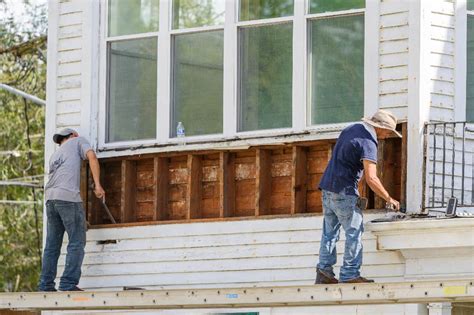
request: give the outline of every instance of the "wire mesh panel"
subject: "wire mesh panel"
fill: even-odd
[[[424,171],[425,180],[426,178],[424,209],[442,208],[446,208],[450,198],[454,197],[458,199],[458,207],[474,207],[474,170],[473,166],[474,158],[474,125],[466,122],[454,122],[450,123],[430,123],[425,126],[426,143],[425,154],[426,167]]]

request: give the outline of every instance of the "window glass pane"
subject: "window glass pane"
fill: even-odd
[[[125,35],[158,31],[159,4],[159,0],[109,0],[108,4],[108,36],[114,36]]]
[[[144,39],[122,41],[110,43],[108,48],[109,74],[108,109],[107,142],[156,138],[156,123],[157,57],[157,37]]]
[[[474,16],[468,15],[467,20],[467,75],[466,98],[466,121],[473,122],[474,120]]]
[[[314,13],[331,12],[345,10],[363,8],[365,8],[365,0],[310,0],[310,13]]]
[[[293,0],[240,0],[239,16],[241,21],[255,20],[260,19],[273,18],[289,16],[293,15]]]
[[[474,10],[474,0],[467,0],[467,10]]]
[[[213,32],[195,33],[174,36],[173,93],[174,111],[171,129],[171,134],[176,137],[176,129],[178,122],[183,122],[186,136],[222,133],[223,115],[223,31],[211,31]]]
[[[356,121],[363,117],[364,93],[364,15],[359,15],[313,20],[310,25],[311,37],[310,72],[311,111],[311,124],[334,123]]]
[[[292,121],[292,23],[240,29],[240,131],[246,131],[262,129],[291,127]]]
[[[173,0],[173,29],[184,28],[188,28],[205,26],[224,25],[225,9],[225,0]]]

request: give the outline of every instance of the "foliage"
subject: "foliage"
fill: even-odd
[[[0,203],[0,291],[30,291],[36,289],[40,267],[41,222],[42,190],[16,186],[0,186],[0,200],[38,201],[35,207],[33,203],[25,204]],[[0,0],[0,10],[4,16],[0,24],[0,82],[45,100],[46,66],[46,5],[34,5],[25,0],[23,2],[28,18],[28,23],[18,20],[6,1]],[[4,90],[0,90],[0,180],[23,178],[44,173],[44,107],[24,100]],[[37,182],[42,183],[43,177],[35,177]]]

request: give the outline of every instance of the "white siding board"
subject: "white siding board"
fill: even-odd
[[[438,80],[431,80],[430,83],[430,89],[432,93],[444,95],[449,96],[454,96],[455,87],[453,82],[442,81]]]
[[[57,128],[68,127],[74,127],[72,126],[79,127],[80,125],[80,117],[81,117],[80,113],[69,113],[67,114],[58,114],[56,118],[56,124]]]
[[[431,65],[433,66],[437,66],[441,67],[454,69],[454,57],[450,55],[439,54],[435,53],[431,53]]]
[[[431,26],[431,39],[446,41],[450,42],[454,42],[454,40],[455,34],[454,29],[450,28],[435,26]]]
[[[400,13],[396,13],[387,15],[381,15],[380,18],[380,27],[386,28],[387,27],[404,26],[408,25],[408,12],[398,12]]]
[[[58,21],[59,27],[64,26],[79,24],[83,23],[82,22],[82,12],[74,12],[76,13],[65,14],[61,14],[59,17],[59,23]]]
[[[431,25],[434,26],[438,26],[443,27],[452,28],[454,29],[455,24],[455,20],[454,15],[450,15],[442,14],[436,12],[432,12],[432,17],[431,15],[432,20]]]
[[[454,69],[437,67],[435,66],[431,66],[429,70],[431,79],[436,80],[446,81],[449,82],[454,82]]]
[[[381,1],[380,4],[380,15],[397,14],[397,13],[406,12],[408,11],[408,3],[409,2],[405,1],[391,0],[393,1]]]
[[[84,265],[110,264],[123,263],[138,263],[161,262],[211,260],[229,259],[285,257],[295,257],[309,255],[316,255],[319,249],[319,243],[308,239],[308,243],[291,243],[246,245],[237,247],[233,246],[223,247],[217,250],[213,247],[199,248],[192,248],[184,250],[169,249],[155,250],[138,250],[127,252],[108,252],[108,251],[92,253],[88,252],[84,260]],[[381,264],[404,263],[403,259],[399,253],[394,251],[378,252],[374,248],[372,252],[365,248],[364,257],[364,264],[369,265]],[[343,251],[343,241],[338,247],[338,257],[342,259]],[[65,254],[63,253],[59,261],[59,265],[64,265]]]
[[[61,63],[80,62],[82,58],[82,50],[80,49],[73,49],[75,50],[60,51],[57,56],[58,58],[58,62]]]
[[[77,24],[75,25],[71,25],[60,27],[58,31],[59,38],[62,39],[76,37],[82,36],[82,24]]]
[[[393,93],[395,94],[390,94],[380,95],[379,100],[379,104],[381,108],[394,107],[407,106],[408,102],[408,98],[407,93],[396,93],[398,94]]]
[[[436,107],[450,109],[454,108],[454,99],[453,97],[448,95],[444,95],[436,94],[437,95],[432,95],[431,102],[432,107]]]
[[[60,89],[80,88],[81,86],[81,77],[78,75],[74,75],[70,76],[64,76],[58,77],[57,82],[57,88]]]
[[[58,68],[58,77],[64,76],[79,75],[81,74],[81,62],[72,62],[70,63],[60,63],[57,68]]]
[[[386,81],[380,82],[379,87],[379,93],[380,95],[397,93],[404,93],[408,91],[408,80],[389,80],[391,81]]]
[[[69,89],[58,89],[57,94],[57,100],[58,102],[63,101],[80,100],[81,94],[81,89],[79,88],[73,88]]]
[[[395,80],[401,80],[408,79],[408,66],[398,66],[400,67],[385,68],[381,68],[379,73],[380,79],[380,81]]]
[[[62,14],[67,14],[81,12],[82,10],[82,1],[72,1],[68,2],[60,3],[59,8],[59,13]]]
[[[450,15],[454,15],[455,11],[454,7],[454,3],[450,2],[442,1],[436,0],[438,1],[431,1],[431,4],[432,12],[440,14]]]
[[[58,51],[64,51],[68,50],[81,49],[82,45],[82,37],[74,37],[70,38],[58,39]]]
[[[75,100],[71,101],[67,101],[59,102],[57,104],[57,113],[60,114],[80,113],[81,109],[81,101],[79,100]]]
[[[385,41],[380,43],[379,53],[381,54],[385,54],[402,53],[408,52],[409,49],[408,44],[408,40],[404,39],[400,40],[392,41]]]
[[[401,66],[408,65],[408,54],[406,51],[405,53],[387,54],[380,55],[379,63],[381,68],[393,67],[397,67]]]
[[[436,40],[432,40],[430,43],[431,48],[431,52],[439,53],[441,54],[454,55],[454,51],[455,47],[453,42]]]
[[[382,28],[380,30],[380,40],[383,41],[399,40],[403,39],[407,39],[409,36],[409,27],[407,26],[402,26],[398,27],[394,27]]]

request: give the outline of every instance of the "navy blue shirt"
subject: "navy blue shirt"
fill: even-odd
[[[347,127],[341,133],[333,150],[332,156],[320,182],[319,187],[320,189],[336,193],[344,193],[348,195],[359,195],[358,189],[358,185],[363,173],[363,160],[370,160],[377,164],[377,142],[363,124],[358,123]]]

